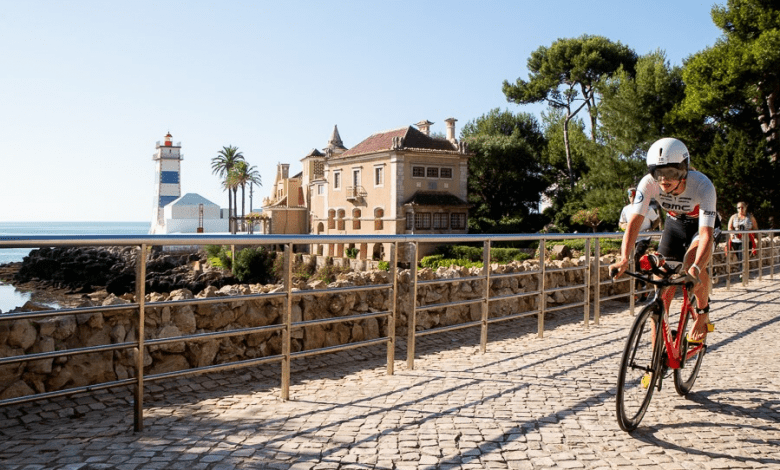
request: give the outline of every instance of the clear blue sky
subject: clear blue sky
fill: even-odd
[[[169,130],[183,150],[182,193],[195,192],[225,207],[226,195],[210,169],[210,160],[224,145],[237,145],[248,161],[259,169],[264,185],[254,199],[256,209],[273,182],[278,161],[291,163],[291,175],[301,170],[300,161],[312,148],[324,148],[335,124],[347,148],[376,132],[409,125],[424,119],[436,122],[431,131],[445,133],[444,118],[458,118],[457,128],[495,108],[540,113],[542,106],[523,107],[508,103],[501,91],[501,82],[527,76],[526,62],[531,52],[560,38],[592,34],[622,42],[642,54],[662,48],[672,64],[681,65],[686,57],[714,44],[720,33],[710,19],[711,2],[668,0],[641,2],[618,0],[588,2],[555,0],[281,1],[70,1],[0,0],[0,221],[150,221],[154,191],[154,146]]]

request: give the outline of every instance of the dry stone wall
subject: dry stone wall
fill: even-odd
[[[279,324],[283,322],[284,298],[234,300],[230,296],[284,291],[281,285],[232,285],[220,288],[208,287],[195,295],[183,288],[167,294],[153,293],[146,296],[146,302],[225,297],[225,301],[192,306],[170,305],[145,308],[145,340]],[[128,308],[30,320],[0,321],[0,357],[10,357],[103,345],[136,342],[138,333],[137,309]],[[129,378],[135,375],[135,358],[132,347],[119,351],[98,352],[0,365],[0,400]],[[143,352],[144,374],[149,375],[281,354],[282,338],[281,332],[261,332],[223,338],[150,345]],[[390,289],[315,295],[322,288],[391,284],[389,274],[383,270],[341,274],[336,282],[326,285],[321,281],[295,280],[293,286],[294,295],[291,309],[293,322],[340,317],[364,313],[390,311],[392,302]],[[296,328],[291,333],[291,350],[295,352],[373,339],[388,335],[386,318],[365,319]],[[418,280],[461,279],[457,282],[418,284],[417,302],[419,306],[483,298],[485,285],[478,268],[419,269]],[[533,293],[539,289],[540,274],[538,260],[491,266],[491,297]],[[418,311],[417,330],[423,330],[479,320],[481,316],[481,303]],[[585,258],[546,262],[545,287],[550,289],[585,284]],[[411,307],[412,271],[398,271],[398,284],[396,336],[406,335]],[[524,312],[535,312],[539,307],[539,295],[490,302],[490,318]],[[546,307],[581,303],[584,298],[584,288],[574,288],[546,294]],[[628,292],[629,282],[602,284],[600,295],[604,297]],[[125,305],[134,301],[132,294],[119,297],[111,294],[100,303],[104,306]],[[608,264],[615,260],[611,255],[600,259],[599,279],[608,281]],[[724,263],[723,255],[717,255],[715,265]],[[740,267],[733,257],[732,272]],[[95,306],[89,301],[82,306]]]

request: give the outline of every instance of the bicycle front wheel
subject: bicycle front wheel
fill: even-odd
[[[687,313],[682,324],[682,335],[681,354],[686,354],[682,361],[682,367],[674,370],[674,383],[677,393],[682,396],[687,395],[691,390],[697,377],[701,367],[706,348],[705,344],[693,343],[688,343],[686,339],[688,334],[691,332],[695,323],[690,313]]]
[[[633,431],[639,424],[648,408],[659,373],[660,366],[660,348],[654,348],[654,343],[659,342],[660,337],[657,325],[659,317],[660,306],[656,303],[651,303],[642,309],[632,325],[623,353],[618,376],[616,402],[617,420],[621,429],[627,432]]]

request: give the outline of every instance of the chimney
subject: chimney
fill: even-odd
[[[289,164],[286,164],[278,163],[277,168],[277,181],[280,181],[288,178],[289,170]]]
[[[458,142],[455,136],[455,123],[458,120],[454,118],[449,118],[445,120],[447,126],[446,131],[446,136],[447,140],[455,144]]]
[[[430,126],[435,123],[426,120],[421,120],[421,121],[415,124],[424,135],[429,136],[430,134]]]

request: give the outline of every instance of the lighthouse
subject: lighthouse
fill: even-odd
[[[150,234],[161,233],[165,226],[164,207],[177,199],[181,196],[181,161],[183,157],[181,153],[181,142],[173,146],[172,135],[168,132],[165,136],[162,144],[158,141],[156,145],[156,151],[152,157],[155,164],[155,194],[151,228]]]

